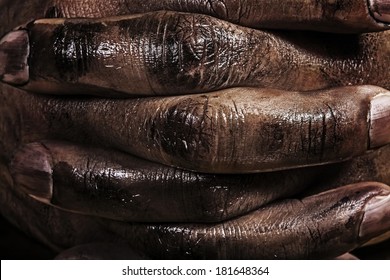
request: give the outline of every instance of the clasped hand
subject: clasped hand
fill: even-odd
[[[115,258],[150,257],[155,258],[334,258],[349,252],[373,240],[383,240],[390,229],[390,195],[389,148],[390,136],[390,62],[389,3],[380,0],[342,1],[306,1],[203,1],[46,1],[3,1],[0,49],[0,134],[0,210],[6,217],[25,231],[59,251],[76,246],[60,257]]]

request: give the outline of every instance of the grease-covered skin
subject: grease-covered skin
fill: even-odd
[[[13,217],[14,221],[18,221],[19,225],[27,232],[32,232],[42,240],[49,244],[58,250],[78,244],[97,242],[119,242],[124,240],[113,232],[121,232],[124,235],[125,230],[129,230],[129,234],[136,229],[140,227],[143,232],[145,228],[139,225],[135,225],[129,228],[128,224],[114,224],[116,231],[107,231],[106,221],[88,216],[72,214],[51,207],[47,207],[40,203],[27,198],[16,189],[6,188],[1,197],[8,197],[7,204],[12,203],[16,203],[17,207],[3,209],[3,213],[6,213],[8,217]],[[325,173],[317,179],[322,183],[324,178],[328,178],[336,186],[350,182],[353,180],[359,181],[374,180],[389,182],[389,175],[388,170],[382,170],[376,166],[383,166],[383,162],[387,162],[389,155],[389,148],[387,147],[371,154],[367,157],[363,157],[348,163],[344,163],[343,167],[335,166],[333,171],[329,173]],[[154,239],[161,235],[158,230],[151,230],[142,235],[145,239],[145,244],[150,239]],[[147,247],[149,256],[158,257],[162,257],[160,251],[154,251]],[[128,244],[135,245],[142,248],[138,238]],[[215,246],[212,251],[217,250],[215,254],[223,254]],[[253,247],[242,246],[242,250],[248,250]],[[358,245],[354,244],[347,250],[351,250]],[[366,165],[374,167],[367,171]],[[218,233],[215,231],[214,237],[218,238]],[[171,257],[168,252],[164,257]],[[317,255],[317,258],[323,258],[324,256]],[[175,256],[180,254],[175,250]],[[293,256],[285,255],[287,259]],[[38,215],[41,219],[35,219]],[[340,178],[333,181],[336,177]],[[104,254],[99,257],[103,258]]]
[[[151,224],[147,227],[135,224],[131,226],[125,224],[113,223],[99,218],[95,218],[82,215],[70,214],[54,208],[43,206],[42,202],[47,203],[47,200],[41,198],[41,202],[34,202],[21,192],[32,193],[36,195],[42,188],[42,181],[37,181],[41,176],[34,176],[34,173],[30,173],[30,181],[29,190],[18,184],[19,182],[17,174],[13,173],[14,181],[8,174],[8,169],[3,169],[3,179],[2,184],[7,183],[9,187],[5,188],[2,194],[2,200],[6,202],[2,204],[2,212],[27,231],[31,232],[41,240],[49,244],[58,250],[61,248],[67,248],[71,246],[85,243],[106,242],[122,242],[126,240],[130,246],[153,258],[179,258],[186,256],[190,258],[214,258],[218,257],[225,258],[270,258],[271,251],[251,250],[257,242],[261,242],[256,237],[258,234],[257,228],[258,220],[253,221],[253,227],[246,227],[239,219],[237,224],[225,227],[225,223],[213,225],[203,225],[196,223],[197,230],[191,230],[196,236],[203,233],[205,228],[208,228],[209,239],[199,245],[200,247],[193,246],[197,241],[193,235],[188,236],[184,235],[183,238],[188,239],[188,246],[193,247],[193,252],[189,255],[180,255],[183,250],[175,251],[170,251],[162,255],[166,250],[162,247],[158,250],[152,250],[150,246],[143,247],[143,244],[149,244],[150,240],[154,240],[171,228],[178,229],[175,234],[186,234],[188,231],[184,225],[174,224],[165,228],[155,224]],[[67,164],[74,162],[79,166],[73,166],[72,170],[80,170],[81,174],[74,173],[70,173],[63,169],[53,170],[53,176],[60,177],[60,181],[54,181],[54,191],[57,186],[61,189],[61,175],[66,176],[69,180],[77,179],[81,175],[87,180],[80,184],[81,188],[81,195],[77,191],[69,196],[62,194],[63,201],[55,199],[50,203],[63,208],[67,208],[71,211],[77,211],[94,215],[106,217],[118,213],[115,209],[121,204],[122,195],[113,195],[111,185],[101,182],[97,185],[96,184],[99,180],[99,175],[109,171],[108,166],[122,170],[128,165],[127,160],[121,160],[114,165],[104,157],[104,153],[96,152],[96,156],[92,156],[93,158],[81,156],[82,154],[90,151],[88,148],[83,153],[83,148],[75,146],[78,156],[75,160],[68,148],[61,148],[61,144],[55,153],[55,145],[54,147],[55,157],[57,162],[61,161]],[[242,191],[250,191],[244,195],[238,194],[236,197],[240,200],[240,205],[251,205],[255,207],[256,203],[265,199],[270,199],[269,196],[276,197],[282,195],[278,191],[295,193],[300,191],[302,187],[310,188],[312,192],[316,192],[317,186],[320,190],[323,187],[334,187],[362,181],[369,181],[374,180],[388,183],[389,177],[387,165],[389,154],[389,145],[374,153],[370,153],[363,157],[352,162],[347,162],[337,166],[323,167],[319,173],[313,173],[319,175],[315,175],[312,182],[306,181],[307,175],[303,178],[298,175],[308,171],[300,170],[294,175],[294,171],[288,171],[294,176],[298,176],[300,180],[305,179],[305,185],[298,186],[297,190],[291,183],[291,177],[287,176],[285,182],[280,174],[256,175],[268,179],[271,185],[269,194],[254,186],[252,190],[246,189],[242,189]],[[23,143],[29,143],[45,137],[58,138],[57,133],[51,134],[47,129],[49,126],[30,118],[32,108],[38,109],[41,107],[49,108],[47,102],[53,104],[59,101],[58,98],[47,98],[29,94],[7,87],[6,86],[8,95],[3,95],[3,103],[2,112],[4,116],[2,126],[7,132],[12,127],[15,134],[10,134],[8,140],[14,140],[4,142],[3,148],[7,148],[7,151],[16,151],[19,140]],[[327,243],[322,243],[323,247],[318,251],[306,246],[307,252],[297,251],[294,246],[284,254],[278,256],[281,258],[306,258],[335,257],[343,251],[349,251],[366,242],[372,238],[356,239],[349,237],[358,231],[358,227],[352,227],[349,232],[337,231],[341,234],[336,236]],[[242,230],[251,236],[247,242],[238,240],[241,249],[240,255],[231,255],[226,251],[224,246],[215,248],[215,255],[202,254],[209,246],[210,242],[220,242],[224,243],[220,229],[222,227],[229,231]],[[357,199],[356,203],[360,207],[364,207],[367,196],[372,197],[372,191],[384,191],[388,188],[376,185],[372,188],[372,183],[364,183],[362,188],[365,194],[363,202]],[[321,224],[311,223],[312,230],[316,231],[318,226],[326,227],[333,225],[334,219],[333,215],[329,215],[329,220],[322,220]],[[299,232],[300,236],[304,236],[300,242],[314,244],[318,239],[311,237],[310,230],[305,233]],[[333,250],[327,251],[330,245],[335,246],[336,242],[339,238],[353,241]],[[156,204],[162,203],[166,203],[166,198],[159,193],[149,193],[156,202]],[[357,220],[361,219],[363,213],[361,210],[347,207],[340,211],[352,210]],[[85,203],[80,207],[80,203],[75,202],[73,198],[89,199],[88,196],[92,196],[91,204]],[[230,199],[234,200],[234,195],[230,192],[226,197],[220,196],[221,204],[228,203]],[[297,231],[287,232],[286,242],[292,239],[296,240]],[[1,153],[6,156],[8,162],[16,155],[14,160],[18,158],[18,153]],[[169,233],[165,244],[172,244],[176,238],[179,240],[179,235],[173,239]],[[234,212],[234,206],[229,210],[229,204],[225,204],[222,209],[231,212],[233,215],[240,212]],[[156,178],[157,185],[166,183],[166,178],[161,176]],[[185,172],[180,172],[178,180],[184,183],[186,178],[185,174],[190,174]],[[98,186],[98,192],[88,193],[88,185],[89,186]],[[34,169],[37,165],[29,165],[28,159],[36,159],[36,157],[24,158],[27,167]],[[142,236],[145,243],[140,243],[138,238],[131,233],[139,231],[139,236]],[[52,126],[56,127],[55,118],[56,114],[50,114],[54,117],[48,119]],[[210,210],[218,211],[218,203],[209,205]],[[153,170],[143,171],[152,178],[156,174]],[[144,196],[139,201],[133,204],[135,208],[144,198],[146,203],[150,200]],[[172,193],[172,200],[177,195],[182,199],[182,192]],[[127,220],[131,215],[122,204],[122,211],[128,215]],[[329,203],[333,205],[338,203],[336,199],[330,199]],[[23,214],[27,209],[23,207],[31,207],[34,211],[29,210],[27,215]],[[284,227],[285,220],[281,219],[279,227]],[[272,245],[282,241],[281,239],[274,239]],[[83,106],[87,105],[93,100],[85,100]],[[378,234],[384,233],[387,229],[379,229]],[[126,186],[126,180],[119,179],[118,183],[124,183]],[[198,178],[206,175],[192,173]],[[174,180],[174,176],[169,177],[169,173],[161,173]],[[279,183],[283,190],[279,189],[279,187],[271,182]],[[69,204],[66,203],[69,197],[73,201]],[[124,101],[112,100],[113,103],[130,101]],[[16,118],[15,112],[23,113]],[[61,114],[65,119],[70,116],[66,114]],[[97,205],[101,206],[98,211],[94,210]],[[250,218],[253,213],[249,212],[246,217]],[[352,192],[351,195],[355,192],[353,188],[347,188]],[[16,172],[14,168],[11,164],[11,172]],[[111,177],[111,183],[115,183],[115,178]],[[189,211],[191,206],[183,204]],[[83,187],[87,192],[83,197]],[[274,219],[269,219],[269,223],[274,223]],[[119,158],[126,158],[126,155],[120,155]],[[300,229],[296,226],[292,227],[288,226],[289,228]],[[348,216],[353,214],[347,211],[346,215]],[[342,227],[342,220],[337,227]],[[234,246],[234,241],[229,241],[232,246]],[[68,151],[65,156],[60,153]],[[184,251],[190,247],[182,247]],[[13,110],[6,110],[6,108],[12,108],[13,105]],[[154,184],[151,179],[148,184]],[[243,180],[243,178],[235,177],[239,180]],[[203,185],[207,189],[210,185]],[[63,128],[70,127],[64,124]],[[221,176],[220,180],[227,179]],[[201,194],[196,192],[195,197]],[[75,111],[81,106],[76,106]],[[268,236],[273,236],[270,231]],[[50,149],[50,143],[46,146]],[[31,147],[29,151],[35,151]],[[229,180],[229,184],[235,182]],[[140,194],[133,191],[132,194]],[[66,104],[62,103],[61,108]],[[166,167],[159,167],[166,170]],[[132,178],[136,180],[140,177]],[[320,202],[315,202],[316,206]],[[96,205],[92,204],[95,200]],[[348,234],[345,238],[344,233]],[[15,205],[12,207],[7,207],[11,205]],[[47,116],[51,115],[47,112]],[[321,197],[320,201],[324,201]],[[109,190],[105,189],[108,186]],[[265,183],[268,181],[261,181]]]
[[[225,175],[192,172],[147,161],[128,155],[116,152],[77,146],[62,142],[29,143],[16,153],[10,168],[15,184],[29,194],[40,198],[55,206],[79,212],[120,220],[139,222],[217,222],[247,213],[271,201],[298,193],[313,182],[315,177],[322,173],[325,168],[311,168],[273,173],[261,173],[250,175],[229,174]],[[40,184],[39,189],[29,187]]]
[[[38,92],[65,94],[99,94],[105,96],[147,95],[167,95],[206,92],[231,87],[251,86],[303,91],[339,86],[371,84],[389,88],[389,71],[384,71],[389,63],[389,33],[370,34],[359,37],[355,35],[343,35],[333,36],[311,33],[309,43],[306,35],[301,34],[272,33],[243,27],[205,15],[161,11],[152,13],[95,20],[91,19],[46,20],[38,20],[26,26],[29,39],[29,56],[26,60],[29,66],[29,79],[19,82],[26,90]]]
[[[40,1],[2,0],[3,12],[7,16],[3,18],[4,27],[7,31],[17,26],[38,18],[73,18],[77,17],[98,18],[122,15],[135,14],[163,10],[203,14],[226,20],[241,25],[256,28],[317,30],[332,32],[349,32],[356,33],[385,30],[389,27],[388,7],[380,8],[377,4],[384,1],[374,0],[342,0],[338,1],[328,0],[292,0],[286,6],[284,0],[264,0],[260,1],[252,0],[152,0],[145,1],[141,0],[44,0]],[[26,9],[20,9],[21,5]]]
[[[145,1],[141,0],[87,0],[83,1],[73,0],[46,0],[41,3],[45,16],[39,17],[87,17],[96,18],[117,15],[135,14],[161,10],[165,10],[204,14],[245,26],[256,28],[277,29],[309,29],[336,32],[358,32],[379,31],[388,28],[388,19],[384,14],[383,9],[378,9],[376,0],[343,0],[339,1],[323,0],[290,0],[287,6],[283,0],[264,0],[260,1],[252,0],[152,0]]]
[[[23,98],[17,105],[19,110],[7,118],[19,120],[14,129],[19,127],[20,137],[39,139],[53,138],[113,148],[153,161],[186,169],[211,173],[246,173],[285,169],[343,161],[366,152],[367,150],[387,144],[390,140],[388,103],[390,97],[387,91],[378,87],[367,86],[363,87],[350,87],[314,92],[310,95],[266,89],[252,89],[236,88],[207,94],[160,98],[143,98],[120,100],[68,98],[46,98],[42,96],[23,97],[17,92],[13,98]],[[379,108],[373,105],[375,100],[384,96],[384,110],[375,122],[380,122],[377,130],[385,132],[381,134],[369,132],[373,126],[371,115]]]
[[[388,98],[381,99],[386,89],[365,86],[303,94],[287,93],[278,101],[250,92],[277,93],[269,90],[233,89],[226,92],[208,93],[192,96],[126,100],[116,100],[59,96],[38,95],[0,84],[0,177],[0,212],[24,230],[58,251],[75,246],[91,243],[63,253],[66,258],[74,256],[108,258],[117,256],[163,258],[335,258],[385,234],[389,229],[389,187],[373,181],[389,184],[389,146],[377,149],[388,141]],[[235,108],[230,98],[239,91],[248,97],[237,97],[246,122],[235,125],[247,138],[236,137],[242,144],[247,157],[254,156],[255,128],[268,122],[274,128],[262,131],[262,135],[273,138],[293,125],[298,107],[308,120],[298,136],[293,129],[284,135],[282,143],[294,143],[294,139],[301,139],[299,147],[305,147],[309,157],[300,157],[302,165],[323,164],[321,160],[311,161],[319,156],[330,157],[337,161],[363,154],[355,159],[336,164],[260,174],[228,175],[199,173],[199,163],[187,163],[199,154],[186,153],[187,161],[181,158],[178,144],[183,131],[195,140],[200,134],[196,131],[181,129],[195,125],[184,121],[208,115],[203,112],[212,105],[218,108],[216,118],[223,123],[224,117]],[[387,32],[343,37],[329,34],[322,41],[320,36],[278,32],[277,36],[285,37],[305,55],[315,53],[319,46],[324,46],[324,61],[334,61],[335,57],[353,57],[339,64],[329,63],[338,79],[351,77],[352,85],[370,81],[387,89],[388,57]],[[118,16],[125,3],[128,11],[142,2],[119,1],[113,6],[106,2],[70,1],[2,1],[6,8],[0,10],[5,22],[0,27],[1,35],[33,19],[57,16],[99,17]],[[162,143],[168,134],[168,155],[162,154],[161,159],[172,164],[177,162],[197,171],[191,172],[135,158],[127,153],[142,155],[161,153],[161,145],[155,147],[150,143]],[[269,169],[290,168],[301,164],[291,163],[289,147],[274,151],[272,158],[280,160]],[[146,225],[136,207],[153,202],[162,216],[154,215]],[[234,139],[228,127],[221,125],[213,130],[224,134],[220,152],[229,153]],[[339,133],[340,151],[331,150],[333,143],[323,146],[331,128]],[[220,157],[240,162],[229,170],[244,172],[248,167],[237,170],[246,160],[242,154]],[[357,14],[368,20],[366,2],[345,1],[356,7]],[[173,120],[174,126],[157,125],[153,128],[152,122],[139,122],[139,120],[157,120],[157,124]],[[166,197],[155,190],[172,180]],[[283,121],[271,114],[259,118],[261,110],[272,112],[273,106]],[[162,210],[168,204],[180,211],[176,216]],[[206,96],[218,96],[216,103],[205,104]],[[355,31],[363,31],[369,25],[363,19]],[[132,164],[144,166],[141,177]],[[184,106],[193,99],[203,106]],[[310,72],[299,81],[310,84]],[[67,84],[58,83],[64,94],[69,88]],[[338,121],[332,121],[332,112],[340,113]],[[269,149],[262,143],[258,156]],[[363,63],[355,53],[367,54]],[[206,207],[198,212],[190,211],[199,205]],[[75,182],[74,188],[67,188],[68,181]],[[191,193],[191,185],[202,189]],[[203,184],[197,184],[193,179],[204,179]],[[89,94],[101,94],[91,87]],[[293,104],[279,107],[285,100]],[[344,37],[343,46],[339,46],[339,39]],[[126,224],[117,219],[133,221]],[[213,177],[212,185],[206,182]],[[249,179],[248,185],[240,183]],[[132,249],[142,252],[133,254]],[[325,41],[337,43],[320,44]],[[353,186],[337,187],[357,183]]]
[[[263,207],[244,216],[215,225],[194,224],[152,225],[133,225],[125,226],[112,222],[111,227],[118,231],[123,236],[133,241],[134,247],[143,251],[153,248],[149,255],[161,259],[169,258],[226,259],[253,259],[257,258],[270,259],[302,259],[331,258],[357,246],[370,238],[364,234],[362,236],[361,214],[370,200],[377,195],[389,196],[389,187],[361,184],[345,187],[305,198],[301,200],[285,200]],[[385,215],[380,221],[384,223],[384,228],[390,225],[389,215]],[[301,246],[307,239],[309,235],[311,243],[307,246]],[[333,219],[332,223],[322,222]],[[217,243],[218,250],[214,250]],[[390,203],[387,199],[386,204]]]
[[[367,155],[362,158],[370,168],[358,170],[349,162],[341,163],[334,166],[326,166],[306,168],[276,172],[266,172],[248,175],[222,175],[191,172],[146,161],[132,156],[110,151],[77,146],[64,142],[30,143],[17,152],[10,167],[11,172],[17,187],[51,205],[77,212],[120,220],[140,222],[218,222],[245,214],[262,206],[271,201],[295,195],[302,191],[315,185],[315,192],[324,187],[331,188],[352,183],[351,178],[370,178],[385,182],[390,180],[388,172],[382,170],[389,149],[384,149]],[[332,173],[331,181],[324,179]],[[352,171],[348,178],[342,175]],[[373,156],[378,155],[373,165]],[[40,184],[39,188],[30,187]],[[169,206],[163,201],[170,201]]]

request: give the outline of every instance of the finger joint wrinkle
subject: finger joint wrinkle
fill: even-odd
[[[159,133],[160,139],[159,139],[162,150],[172,156],[177,156],[182,159],[192,161],[196,158],[201,159],[209,158],[209,154],[212,147],[213,132],[210,123],[208,97],[202,96],[200,100],[196,99],[188,99],[177,104],[170,105],[162,117],[161,122],[161,129]]]
[[[314,156],[322,160],[325,155],[329,152],[333,152],[337,149],[339,144],[342,139],[338,127],[338,118],[335,114],[334,110],[327,104],[326,107],[316,112],[313,115],[299,114],[295,117],[299,122],[299,136],[300,150],[305,153],[308,160]]]
[[[179,90],[194,90],[199,92],[205,89],[210,90],[225,87],[229,84],[233,83],[238,84],[243,78],[242,70],[236,68],[243,67],[242,59],[242,55],[247,53],[246,47],[242,45],[248,35],[244,32],[235,30],[231,28],[229,24],[223,23],[204,15],[177,14],[167,13],[162,18],[164,26],[163,33],[159,27],[162,23],[157,23],[157,30],[155,39],[151,40],[149,48],[152,52],[149,58],[146,57],[146,65],[149,69],[151,78],[164,91],[172,91],[172,85]]]
[[[53,35],[54,40],[54,44],[53,48],[57,69],[59,69],[65,81],[72,82],[76,82],[81,77],[87,74],[91,65],[92,61],[95,56],[96,48],[95,40],[96,32],[100,32],[103,27],[99,24],[92,24],[88,25],[76,24],[66,24],[56,28]]]

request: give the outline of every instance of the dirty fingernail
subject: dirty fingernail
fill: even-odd
[[[49,203],[52,197],[52,188],[53,184],[52,179],[52,160],[48,150],[42,145],[38,143],[34,143],[25,146],[16,153],[10,165],[10,171],[16,187],[19,188],[29,195],[42,202]]]
[[[379,196],[375,197],[368,201],[366,205],[364,214],[360,228],[359,237],[367,240],[383,234],[390,230],[390,195],[386,196]]]
[[[383,93],[374,97],[371,101],[370,116],[369,140],[370,140],[369,148],[376,148],[390,143],[390,93]]]
[[[376,20],[381,21],[385,23],[390,23],[390,0],[369,0],[369,7],[372,14]]]
[[[21,85],[27,83],[29,78],[28,55],[29,57],[29,39],[27,31],[23,30],[19,30],[17,31],[13,31],[5,35],[0,41],[0,81],[11,84],[17,85]]]

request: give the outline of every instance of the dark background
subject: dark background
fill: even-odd
[[[57,254],[42,244],[36,241],[22,232],[12,225],[0,215],[0,255],[1,259],[9,259],[16,260],[29,259],[27,260],[34,259],[38,260],[53,259],[55,256]]]

